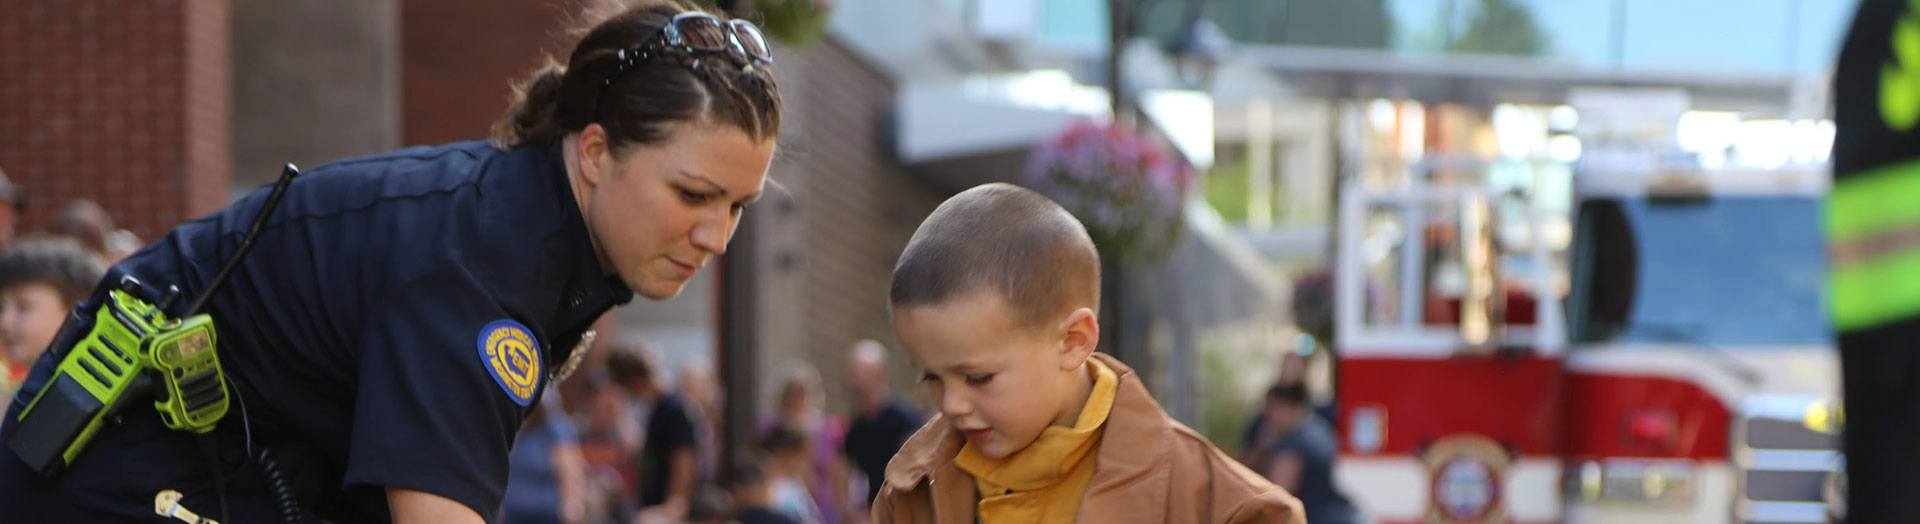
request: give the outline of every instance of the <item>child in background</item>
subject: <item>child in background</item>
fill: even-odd
[[[796,521],[772,510],[772,496],[765,469],[757,462],[750,461],[734,468],[730,477],[730,491],[733,499],[735,511],[734,520],[740,524],[800,524]]]
[[[0,340],[4,340],[7,351],[0,363],[8,372],[0,378],[0,394],[10,399],[26,372],[47,348],[70,310],[86,299],[105,272],[105,265],[77,241],[62,237],[32,237],[13,243],[0,257]]]
[[[811,446],[804,433],[785,425],[777,425],[766,434],[761,443],[762,450],[768,457],[768,473],[770,492],[770,507],[776,512],[802,524],[820,524],[823,520],[820,511],[807,488],[808,482],[807,476],[811,469]]]

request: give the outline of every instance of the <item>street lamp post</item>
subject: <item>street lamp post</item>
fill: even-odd
[[[1108,4],[1110,40],[1106,66],[1106,73],[1109,89],[1110,109],[1112,117],[1116,123],[1131,123],[1132,107],[1128,96],[1122,63],[1126,44],[1131,35],[1133,24],[1131,12],[1136,3],[1145,8],[1142,0],[1109,0]]]
[[[1188,22],[1183,28],[1178,38],[1168,42],[1163,48],[1173,59],[1176,73],[1186,88],[1210,92],[1219,63],[1232,48],[1232,42],[1214,22],[1203,17],[1199,2],[1194,2],[1188,17]]]
[[[1218,26],[1203,16],[1206,0],[1183,0],[1187,7],[1186,24],[1182,26],[1179,37],[1162,47],[1175,58],[1178,72],[1188,87],[1204,90],[1210,88],[1214,68],[1219,60],[1231,47],[1231,41]],[[1108,0],[1110,42],[1105,71],[1109,88],[1111,114],[1117,123],[1132,124],[1136,112],[1124,68],[1124,56],[1128,42],[1139,27],[1146,13],[1165,0]]]
[[[1231,42],[1219,27],[1203,17],[1206,0],[1182,0],[1187,8],[1185,22],[1178,36],[1160,47],[1174,59],[1176,72],[1187,88],[1210,91],[1218,61],[1231,49]],[[1156,373],[1144,357],[1145,322],[1149,313],[1132,308],[1124,298],[1128,270],[1119,257],[1103,256],[1102,299],[1102,326],[1112,337],[1103,338],[1103,350],[1135,364],[1138,370],[1149,375]],[[1149,11],[1164,0],[1108,0],[1110,37],[1106,68],[1112,118],[1116,124],[1132,128],[1138,113],[1135,102],[1131,96],[1123,61],[1129,40]]]

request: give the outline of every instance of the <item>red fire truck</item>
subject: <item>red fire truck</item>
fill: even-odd
[[[1574,177],[1571,212],[1550,218],[1527,196],[1475,187],[1350,188],[1341,202],[1335,288],[1336,425],[1342,437],[1336,479],[1364,512],[1379,522],[1474,523],[1536,522],[1743,523],[1827,522],[1838,509],[1825,503],[1838,491],[1838,360],[1823,304],[1827,260],[1819,206],[1828,186],[1826,174],[1811,170],[1679,172],[1625,175],[1583,172]],[[1548,248],[1557,227],[1566,249]]]

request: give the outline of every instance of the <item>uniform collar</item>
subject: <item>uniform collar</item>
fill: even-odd
[[[565,166],[557,148],[543,149],[551,171],[547,177],[551,184],[562,216],[561,221],[572,255],[567,291],[563,297],[562,311],[571,312],[585,308],[595,310],[594,316],[614,306],[623,305],[631,301],[634,294],[616,274],[611,274],[602,267],[594,251],[593,242],[583,215],[575,199]]]
[[[575,199],[559,149],[555,148],[530,148],[529,154],[538,155],[544,159],[544,173],[559,213],[559,231],[564,247],[561,263],[565,283],[554,307],[548,336],[554,337],[547,363],[555,369],[564,369],[587,330],[605,313],[613,307],[629,303],[635,295],[616,274],[609,275],[599,263],[585,219]]]

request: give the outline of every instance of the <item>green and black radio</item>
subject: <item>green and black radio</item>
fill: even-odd
[[[104,423],[124,405],[144,398],[147,391],[155,393],[153,407],[159,411],[162,421],[171,429],[200,433],[211,430],[228,409],[229,399],[215,349],[216,337],[210,316],[202,314],[183,319],[170,318],[159,305],[142,298],[150,295],[134,277],[125,277],[93,311],[89,331],[67,349],[49,383],[20,415],[20,427],[8,438],[7,446],[43,475],[53,475],[73,461]]]
[[[50,348],[60,360],[49,380],[24,409],[4,444],[43,476],[54,476],[71,464],[102,427],[119,416],[122,410],[151,398],[163,424],[173,430],[202,434],[210,432],[229,410],[230,395],[216,350],[218,339],[211,316],[199,312],[244,256],[298,169],[288,164],[244,241],[184,314],[168,313],[180,296],[176,286],[161,293],[132,276],[123,276],[112,286],[102,286],[88,301],[74,308]]]

